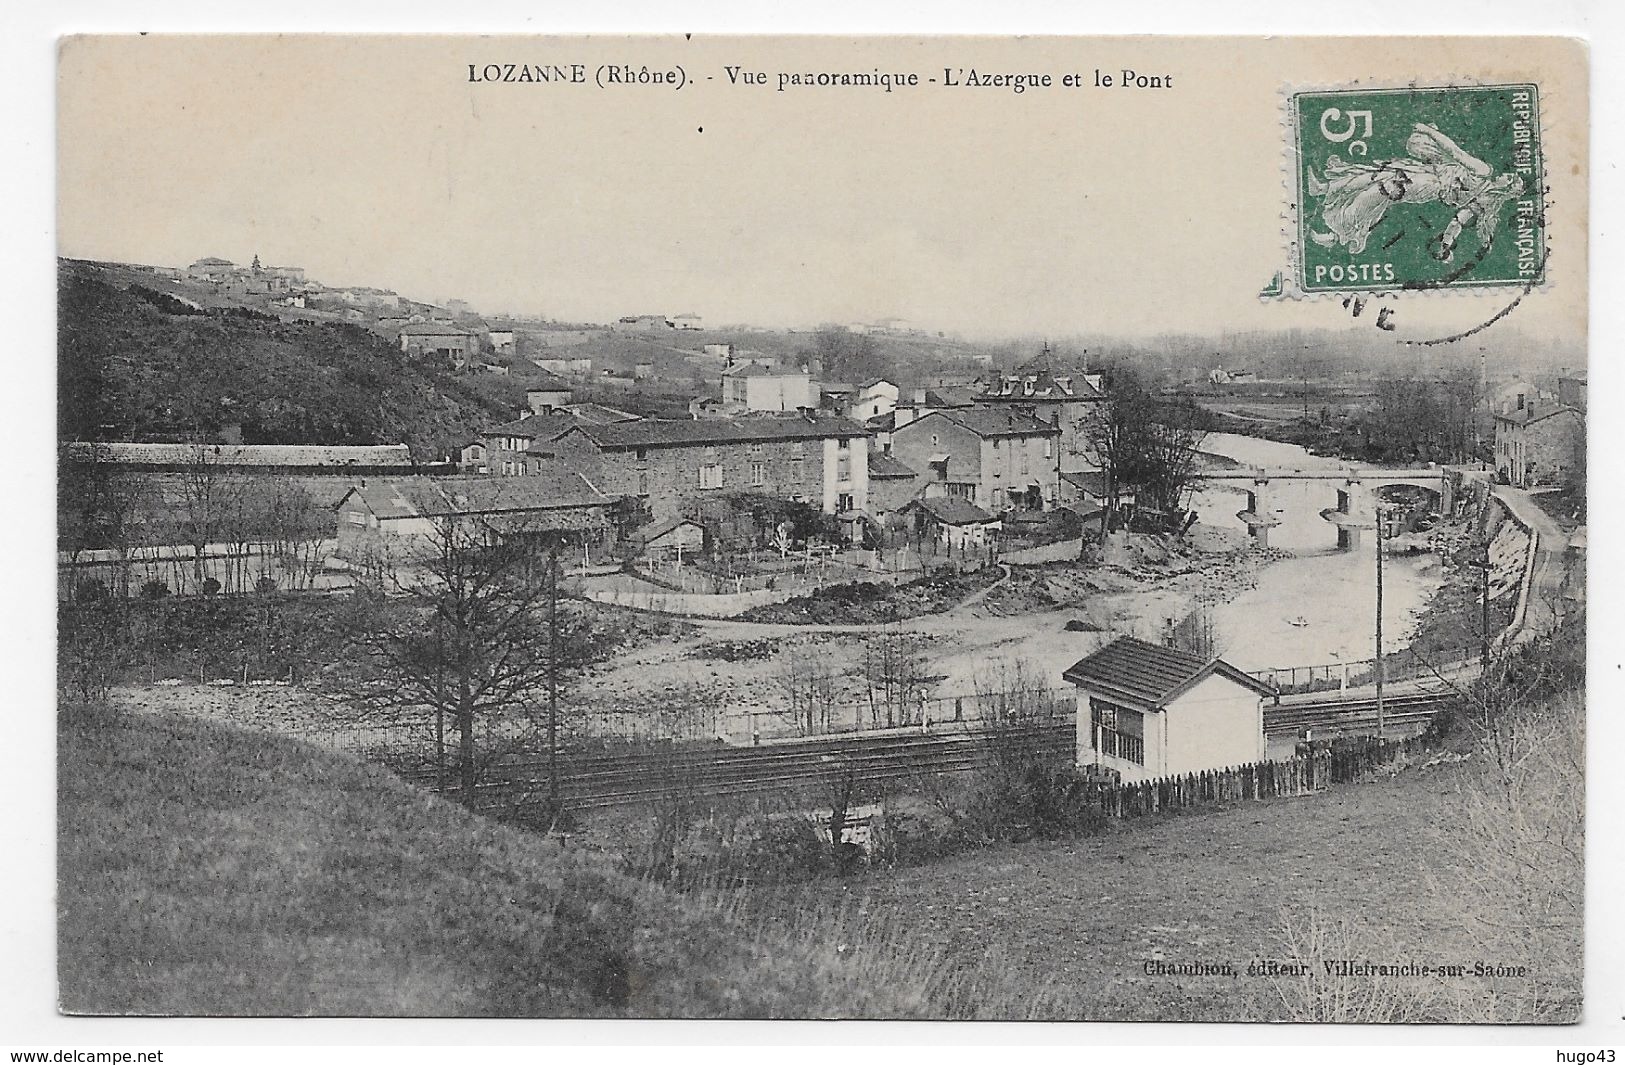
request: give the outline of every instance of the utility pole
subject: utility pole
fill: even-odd
[[[556,540],[549,548],[549,626],[548,703],[549,793],[550,818],[556,825],[560,812],[560,784],[558,768],[558,636],[557,613],[558,589],[558,554]]]
[[[1384,682],[1385,671],[1382,636],[1384,515],[1380,505],[1376,511],[1376,578],[1375,657],[1377,735],[1379,742],[1384,739],[1385,727]]]
[[[1481,634],[1480,663],[1481,675],[1487,674],[1489,662],[1491,643],[1489,627],[1490,615],[1489,605],[1490,599],[1490,546],[1487,528],[1482,535],[1481,553],[1478,559],[1481,571]]]

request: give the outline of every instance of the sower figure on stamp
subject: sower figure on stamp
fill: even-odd
[[[1438,202],[1458,209],[1443,231],[1430,242],[1429,252],[1437,261],[1450,262],[1464,227],[1474,224],[1482,246],[1490,245],[1505,204],[1523,193],[1524,181],[1514,173],[1496,176],[1489,165],[1468,153],[1433,125],[1417,123],[1406,143],[1407,158],[1361,164],[1334,157],[1326,161],[1323,178],[1307,173],[1309,194],[1323,199],[1319,218],[1330,232],[1309,231],[1310,238],[1324,248],[1342,244],[1352,254],[1362,254],[1371,233],[1394,204],[1418,205]]]

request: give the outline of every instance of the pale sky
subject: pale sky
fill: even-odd
[[[1540,82],[1550,186],[1550,286],[1526,298],[1508,322],[1533,333],[1583,338],[1586,246],[1584,53],[1562,40],[896,39],[163,37],[73,38],[62,47],[59,107],[60,254],[178,266],[207,255],[303,266],[322,283],[379,285],[418,299],[464,298],[486,313],[510,311],[600,322],[627,313],[700,313],[711,324],[805,325],[899,317],[918,327],[975,336],[1098,333],[1125,335],[1296,327],[1366,329],[1332,301],[1260,304],[1256,293],[1286,261],[1281,90],[1286,85],[1437,83],[1451,77]],[[821,88],[775,91],[778,71],[882,71],[942,78],[944,68],[1052,74],[1057,87],[1016,94],[1005,88]],[[468,63],[551,64],[683,66],[686,88],[468,83]],[[1409,331],[1452,331],[1483,322],[1516,292],[1403,296],[1399,319]],[[1174,75],[1171,90],[1062,88],[1067,72],[1092,83],[1094,68]],[[725,66],[767,72],[768,87],[730,86]]]

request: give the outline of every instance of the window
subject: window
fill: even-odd
[[[753,486],[761,487],[766,485],[766,465],[762,462],[753,462],[751,465],[751,482]]]
[[[940,446],[939,434],[933,433],[930,438],[931,446],[934,448]]]
[[[1090,706],[1095,748],[1102,754],[1144,766],[1143,715],[1139,712],[1101,699],[1090,697]]]
[[[838,496],[837,512],[841,513],[850,512],[853,508],[853,496],[847,493],[843,493]]]
[[[349,524],[365,527],[367,524],[367,516],[364,512],[354,511],[346,513],[346,519]]]
[[[1044,443],[1044,458],[1049,459],[1053,457],[1053,442],[1049,438],[1045,438]]]
[[[1000,450],[1001,442],[999,438],[994,438],[992,442],[992,450],[997,453]]]
[[[643,448],[639,448],[635,450],[635,458],[636,462],[641,463],[647,462],[647,450]]]
[[[714,462],[699,466],[699,488],[704,489],[717,489],[722,487],[723,482],[722,467]]]
[[[645,472],[639,472],[638,477],[638,494],[644,496],[648,496],[648,474]]]

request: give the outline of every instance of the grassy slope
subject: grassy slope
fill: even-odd
[[[392,343],[357,326],[171,313],[104,279],[107,271],[65,260],[59,266],[59,430],[65,438],[117,437],[194,426],[212,430],[227,421],[241,421],[247,443],[409,443],[420,460],[436,459],[464,443],[480,425],[507,418],[524,402],[522,387],[504,381],[463,378],[406,357]]]
[[[591,857],[477,818],[403,784],[384,771],[292,741],[167,717],[80,710],[66,713],[60,730],[59,972],[61,1005],[69,1012],[116,1013],[387,1015],[824,1015],[853,1011],[895,1015],[919,1008],[918,994],[906,982],[861,990],[813,946],[745,941],[723,914],[616,875]]]
[[[1452,902],[1427,888],[1430,879],[1444,870],[1430,839],[1437,820],[1456,816],[1463,768],[1406,769],[1390,780],[1339,788],[1317,796],[1252,803],[1129,824],[1106,836],[1002,846],[853,883],[844,890],[844,905],[942,965],[969,971],[995,966],[1004,990],[980,1005],[996,1015],[1080,1020],[1231,1021],[1307,1019],[1284,1004],[1275,980],[1244,975],[1252,960],[1287,960],[1312,915],[1319,923],[1347,922],[1342,934],[1328,936],[1324,957],[1358,957],[1375,962],[1439,959],[1469,964],[1483,957],[1462,934]],[[1426,1001],[1413,1019],[1479,1020],[1469,1002],[1496,993],[1523,993],[1528,983],[1464,980],[1445,986],[1455,999]],[[823,904],[828,893],[789,888],[755,899],[751,907],[765,914],[803,912]],[[1234,963],[1238,977],[1147,975],[1144,965],[1150,961]],[[1540,971],[1537,980],[1555,993],[1579,985],[1578,926],[1570,929],[1576,949],[1563,955],[1564,972]],[[1395,989],[1401,1011],[1436,988],[1414,985]],[[1545,1016],[1549,1020],[1573,1020],[1572,999]],[[1531,960],[1500,952],[1487,961],[1513,963]],[[1285,991],[1295,1003],[1304,989],[1290,984]],[[1319,1019],[1353,1019],[1335,1013]]]

